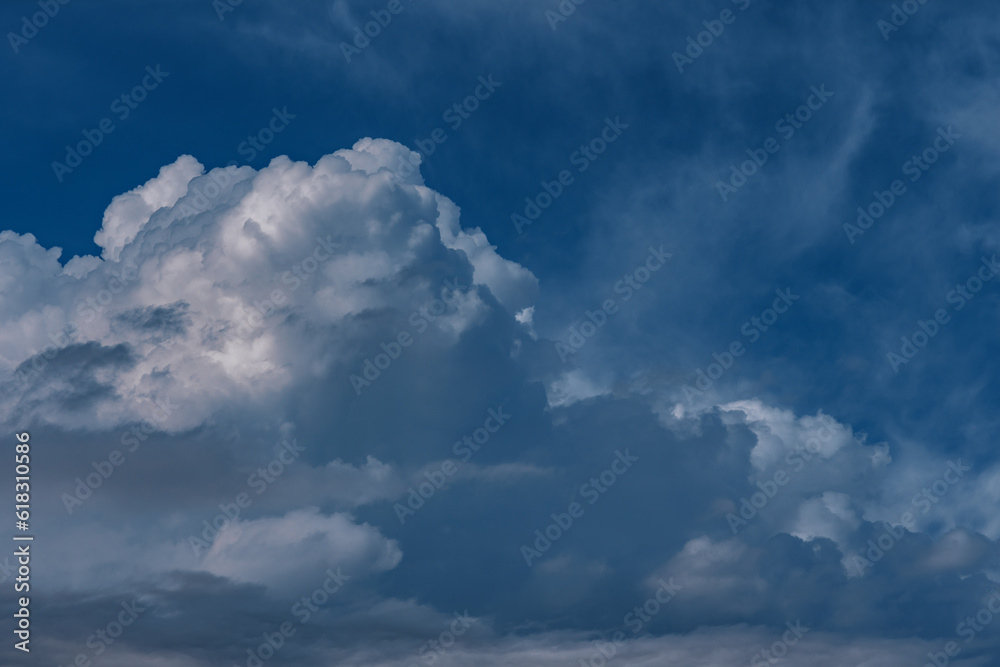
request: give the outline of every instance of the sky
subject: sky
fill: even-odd
[[[164,667],[556,665],[987,666],[997,664],[1000,603],[998,401],[1000,98],[1000,27],[992,3],[725,0],[642,3],[632,0],[303,0],[291,4],[264,0],[17,0],[0,7],[0,69],[9,93],[0,125],[6,202],[0,230],[0,435],[6,444],[1,497],[29,501],[27,527],[9,526],[10,537],[30,536],[29,578],[18,574],[17,540],[0,559],[5,627],[0,663]],[[29,488],[15,487],[19,454],[29,454]]]

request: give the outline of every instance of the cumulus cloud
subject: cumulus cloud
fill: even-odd
[[[324,516],[314,507],[291,512],[281,518],[266,518],[249,521],[236,521],[220,533],[202,560],[202,568],[210,573],[237,581],[262,584],[280,589],[301,585],[318,572],[340,565],[350,577],[392,569],[401,562],[402,554],[395,540],[387,540],[372,526],[355,524],[350,516],[342,514]]]
[[[106,260],[117,260],[123,248],[137,236],[152,214],[162,208],[173,206],[186,192],[190,181],[204,172],[204,167],[191,156],[180,156],[173,164],[162,167],[157,176],[129,192],[115,197],[105,212],[101,229],[95,235],[95,242],[103,249],[102,258]]]
[[[366,139],[310,165],[280,157],[261,170],[231,167],[209,170],[185,155],[145,183],[111,202],[95,240],[103,249],[102,257],[76,257],[61,266],[59,248],[43,249],[32,235],[0,233],[0,283],[6,287],[0,331],[1,421],[53,437],[47,453],[66,452],[39,487],[39,511],[84,551],[70,562],[42,554],[51,591],[89,590],[99,578],[104,589],[124,591],[177,575],[182,590],[197,576],[217,577],[224,587],[261,586],[278,595],[309,585],[319,572],[338,567],[351,577],[356,596],[371,588],[365,580],[398,567],[404,556],[400,542],[350,512],[402,496],[406,478],[429,460],[417,448],[406,466],[360,452],[351,428],[319,432],[309,418],[298,435],[304,454],[275,468],[274,440],[297,435],[287,419],[294,403],[320,396],[342,410],[348,397],[357,398],[348,376],[362,371],[364,357],[404,329],[429,351],[453,348],[489,318],[515,327],[514,313],[528,307],[538,283],[528,270],[500,257],[480,229],[464,230],[455,204],[424,186],[419,172],[400,174],[399,165],[417,155],[391,141]],[[466,474],[500,481],[545,473],[533,465],[512,463],[471,467]],[[253,504],[219,534],[202,529],[242,491]],[[406,458],[408,446],[394,435],[387,456]],[[151,513],[159,518],[134,529],[118,525]],[[191,551],[191,539],[207,539],[203,551]],[[403,363],[417,363],[421,354],[408,351]],[[76,498],[72,516],[64,514],[68,497]],[[112,449],[126,461],[107,464]]]
[[[228,166],[203,175],[203,167],[188,155],[163,168],[158,176],[112,202],[95,240],[104,248],[103,258],[76,258],[63,269],[56,249],[44,250],[31,237],[4,232],[0,252],[11,257],[0,270],[0,285],[26,282],[31,288],[12,288],[4,302],[5,318],[0,328],[0,355],[8,391],[0,410],[65,427],[103,428],[150,417],[143,405],[166,399],[182,405],[162,426],[173,431],[193,428],[233,400],[263,401],[335,366],[372,333],[372,325],[433,302],[446,279],[459,286],[441,318],[428,317],[430,336],[449,336],[451,341],[483,318],[488,308],[482,296],[489,293],[514,312],[528,306],[538,281],[526,270],[498,256],[481,231],[461,228],[456,205],[396,170],[413,153],[392,141],[364,139],[352,148],[324,157],[312,166],[280,157],[259,171]],[[103,370],[81,387],[62,386],[59,395],[36,387],[65,373],[66,350],[91,349],[89,369],[103,359]],[[69,393],[77,395],[81,409],[68,411]],[[48,358],[38,358],[40,340],[51,349]],[[61,409],[47,409],[57,398]]]

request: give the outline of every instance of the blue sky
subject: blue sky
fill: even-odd
[[[998,23],[987,2],[819,3],[720,0],[659,6],[631,1],[365,2],[45,2],[5,4],[2,72],[11,92],[0,129],[9,155],[0,168],[9,195],[0,240],[0,414],[7,437],[30,432],[33,460],[33,652],[58,665],[84,655],[96,664],[228,665],[593,664],[741,664],[842,665],[994,664],[1000,462],[997,458],[998,159]],[[90,638],[131,602],[143,609],[113,644]],[[6,644],[3,661],[19,665],[30,657]]]

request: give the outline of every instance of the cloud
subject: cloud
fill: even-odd
[[[343,514],[323,515],[314,507],[291,512],[281,518],[265,518],[248,521],[237,520],[219,534],[202,560],[201,566],[207,572],[241,582],[262,584],[280,590],[303,586],[314,573],[341,566],[350,577],[392,569],[398,565],[403,556],[396,541],[386,539],[372,526],[355,524],[349,516]]]
[[[33,294],[12,292],[4,304],[7,316],[0,328],[0,355],[8,367],[0,371],[9,390],[0,414],[31,415],[37,422],[71,428],[101,429],[149,417],[140,405],[161,399],[185,405],[161,426],[172,432],[196,427],[233,400],[268,401],[308,378],[337,367],[381,323],[396,320],[398,330],[409,325],[404,318],[415,308],[432,308],[424,337],[452,344],[490,310],[483,297],[488,292],[514,312],[527,306],[538,283],[528,271],[498,256],[481,231],[461,229],[455,204],[398,172],[400,161],[414,154],[392,141],[364,139],[353,148],[320,159],[314,166],[280,157],[261,170],[229,167],[202,175],[202,165],[185,155],[138,189],[114,199],[96,239],[104,248],[104,259],[75,258],[69,272],[57,264],[58,250],[45,251],[30,237],[3,233],[0,252],[16,256],[0,268],[0,284],[28,276]],[[95,386],[62,386],[58,405],[45,403],[56,398],[38,387],[65,374],[68,361],[58,350],[97,344],[131,359],[129,366],[103,367]],[[444,313],[433,312],[433,303],[445,280],[460,285]],[[56,348],[35,372],[23,364],[37,355],[38,340]],[[88,410],[66,411],[74,401]]]
[[[173,164],[162,167],[156,177],[127,193],[115,197],[105,212],[102,226],[95,236],[95,242],[103,249],[102,258],[106,260],[117,260],[125,246],[132,241],[149,221],[151,215],[159,209],[172,207],[186,193],[189,183],[204,172],[204,167],[190,155],[180,156]]]

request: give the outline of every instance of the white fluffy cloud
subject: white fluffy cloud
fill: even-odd
[[[230,167],[202,175],[202,165],[185,155],[137,189],[114,199],[94,240],[104,248],[103,258],[75,258],[64,267],[58,263],[59,249],[42,249],[31,236],[4,232],[0,239],[0,285],[6,286],[0,337],[0,372],[8,390],[0,408],[0,417],[32,415],[41,422],[72,428],[106,428],[125,422],[151,418],[157,400],[182,405],[160,427],[175,431],[193,428],[233,401],[264,401],[337,365],[372,333],[367,323],[389,312],[408,313],[416,306],[433,303],[447,279],[460,286],[446,313],[431,322],[431,335],[453,341],[489,311],[483,295],[489,291],[513,314],[529,305],[538,283],[528,270],[500,257],[480,229],[462,229],[458,209],[451,201],[420,184],[419,176],[402,177],[393,169],[412,153],[394,142],[366,139],[310,165],[282,157],[260,170]],[[471,284],[455,279],[472,266]]]
[[[102,227],[95,236],[95,242],[103,248],[102,257],[106,260],[117,260],[123,248],[134,239],[153,213],[162,208],[171,207],[186,193],[189,184],[194,178],[203,174],[205,168],[192,157],[185,155],[172,164],[162,167],[158,176],[127,193],[115,197],[105,212]]]
[[[103,248],[102,257],[77,257],[61,265],[59,248],[43,249],[31,234],[0,233],[0,383],[0,420],[12,430],[30,426],[93,434],[93,458],[105,460],[128,426],[146,419],[167,444],[138,450],[97,496],[141,492],[141,475],[127,471],[154,460],[163,472],[163,489],[184,487],[189,470],[166,471],[188,442],[183,435],[201,427],[225,434],[228,443],[199,453],[195,464],[209,478],[234,466],[251,471],[270,460],[272,441],[254,430],[285,431],[288,397],[319,378],[342,378],[344,393],[354,397],[348,377],[362,349],[378,349],[382,336],[406,328],[409,314],[420,311],[427,323],[420,335],[447,349],[489,315],[509,318],[530,304],[538,282],[528,270],[500,257],[480,229],[462,229],[457,205],[423,185],[419,172],[400,176],[395,168],[415,154],[391,141],[364,139],[311,165],[279,157],[260,170],[231,167],[206,171],[192,156],[182,156],[144,184],[112,200],[94,240]],[[372,456],[345,463],[340,433],[313,434],[307,451],[254,506],[197,558],[181,536],[215,514],[220,500],[234,497],[211,489],[203,502],[172,509],[149,528],[175,536],[171,539],[92,523],[96,511],[129,511],[92,501],[76,517],[52,517],[92,547],[88,556],[67,564],[51,561],[53,585],[79,589],[103,571],[115,585],[178,570],[207,572],[237,582],[285,586],[336,565],[354,577],[395,568],[403,554],[397,542],[343,511],[398,497],[407,487],[397,467]],[[47,508],[95,469],[72,469],[38,503]],[[449,291],[445,313],[427,312],[445,287]],[[117,567],[118,555],[138,563],[134,568]],[[531,465],[483,470],[534,471]]]
[[[316,574],[329,568],[342,567],[345,574],[352,577],[394,568],[401,560],[402,554],[395,540],[387,540],[372,526],[355,524],[351,517],[343,514],[323,515],[314,508],[292,511],[283,517],[242,521],[238,520],[220,533],[203,559],[201,566],[205,571],[237,581],[262,584],[279,589],[293,588],[297,585],[304,585]]]

